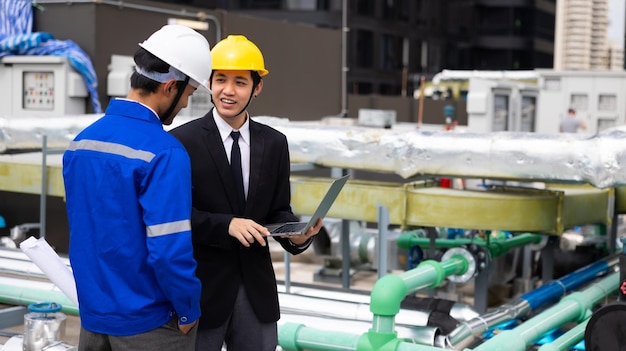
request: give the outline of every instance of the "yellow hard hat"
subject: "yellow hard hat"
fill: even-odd
[[[243,35],[230,35],[216,44],[211,51],[212,63],[212,70],[248,70],[257,71],[261,77],[266,75],[270,72],[265,69],[263,55],[257,46]]]

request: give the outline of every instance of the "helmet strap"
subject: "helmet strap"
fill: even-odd
[[[186,76],[184,81],[178,81],[176,82],[177,90],[177,94],[175,98],[166,113],[161,116],[160,119],[163,124],[170,116],[173,112],[179,101],[186,87],[190,80],[190,76]]]
[[[259,84],[260,80],[260,77],[256,71],[251,71],[251,74],[253,78],[253,87],[251,93],[251,94],[247,103],[245,106],[239,113],[240,114],[244,112],[250,104],[254,96],[256,88]],[[257,75],[258,79],[255,79],[255,74]]]
[[[255,90],[253,90],[246,105],[244,107],[237,115],[241,114],[247,110],[247,108],[249,105],[253,97],[254,91]]]

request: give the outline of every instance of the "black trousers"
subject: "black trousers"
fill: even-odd
[[[228,320],[221,327],[210,329],[199,329],[196,344],[196,351],[219,351],[224,349],[230,351],[275,351],[278,343],[277,327],[277,323],[261,323],[258,319],[249,302],[244,288],[242,285],[239,289],[234,308]]]
[[[170,321],[162,326],[153,330],[139,334],[127,336],[115,336],[91,332],[81,327],[78,349],[80,351],[127,351],[131,350],[142,351],[152,351],[156,350],[163,351],[194,351],[198,327],[196,324],[189,333],[185,335],[178,328],[178,320],[175,315]]]

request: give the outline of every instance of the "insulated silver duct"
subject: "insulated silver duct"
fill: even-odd
[[[319,122],[291,122],[286,119],[263,116],[254,119],[274,127],[287,135],[289,141],[291,161],[295,163],[310,163],[320,166],[393,173],[408,178],[424,175],[441,175],[470,178],[480,178],[578,183],[587,183],[600,188],[614,187],[626,184],[626,173],[622,168],[626,161],[626,145],[623,141],[626,136],[626,129],[620,127],[606,130],[593,136],[585,136],[577,134],[547,134],[512,132],[475,133],[416,130],[414,126],[395,125],[390,129],[381,129],[352,126],[338,126],[324,125]],[[82,115],[78,116],[51,118],[0,118],[0,152],[41,148],[42,135],[48,135],[48,148],[65,148],[76,133],[100,117],[102,115]],[[189,120],[181,118],[175,120],[173,127]]]

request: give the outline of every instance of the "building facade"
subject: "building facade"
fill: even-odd
[[[544,68],[552,67],[553,59],[556,0],[525,1],[521,0],[396,0],[388,1],[366,0],[248,0],[229,1],[216,0],[160,0],[160,1],[214,9],[221,9],[281,20],[306,23],[320,27],[341,28],[346,32],[345,48],[346,58],[344,69],[347,75],[347,93],[360,95],[367,94],[413,96],[413,91],[418,88],[421,75],[427,79],[444,69],[506,70]]]
[[[623,58],[623,43],[609,43],[607,36],[609,21],[609,9],[607,0],[570,0],[566,1],[560,0],[557,4],[557,12],[555,42],[554,69],[559,70],[621,70],[624,65]]]

